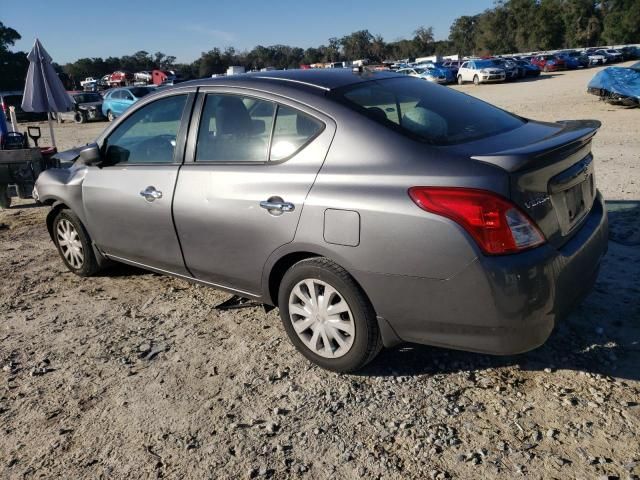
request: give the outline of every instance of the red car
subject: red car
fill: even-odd
[[[537,66],[545,72],[555,71],[562,70],[566,69],[566,65],[564,59],[555,55],[545,54],[543,55],[539,55],[534,57],[531,61],[532,64]]]
[[[109,82],[110,86],[124,86],[128,85],[133,82],[133,76],[131,73],[123,71],[114,71],[109,77]]]

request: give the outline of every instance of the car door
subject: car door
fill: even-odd
[[[193,92],[181,90],[147,101],[139,108],[127,113],[104,138],[100,139],[103,162],[98,166],[89,166],[82,185],[82,192],[88,230],[93,240],[102,251],[115,258],[181,274],[187,274],[172,218],[172,204],[173,192],[183,155],[188,119],[195,96]]]
[[[120,101],[120,109],[118,113],[121,114],[135,102],[135,99],[131,92],[127,90],[122,90],[122,97]]]
[[[463,80],[468,81],[473,81],[473,77],[475,73],[475,66],[474,62],[468,62],[466,67],[464,76]]]
[[[270,254],[283,245],[293,240],[303,204],[328,151],[336,127],[331,119],[307,107],[265,93],[255,94],[229,88],[201,89],[190,129],[186,158],[177,183],[174,201],[174,219],[188,269],[198,279],[246,293],[260,293],[263,268]]]

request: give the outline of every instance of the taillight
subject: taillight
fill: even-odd
[[[492,192],[477,189],[442,187],[413,187],[409,189],[410,198],[420,207],[428,212],[449,218],[463,227],[474,239],[485,254],[494,255],[513,253],[535,247],[545,242],[544,236],[526,214],[508,200]]]

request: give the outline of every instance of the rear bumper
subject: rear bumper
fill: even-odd
[[[602,195],[598,194],[592,210],[579,231],[560,250],[547,245],[516,255],[478,258],[452,278],[445,280],[353,272],[369,296],[378,315],[385,320],[399,339],[404,341],[500,355],[521,353],[535,348],[544,343],[551,333],[555,324],[589,293],[596,279],[601,261],[607,250],[608,223]]]

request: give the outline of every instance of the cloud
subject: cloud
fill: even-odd
[[[185,29],[192,32],[218,40],[226,42],[233,42],[236,38],[233,33],[217,29],[205,27],[201,25],[194,24],[192,25],[188,25]]]

